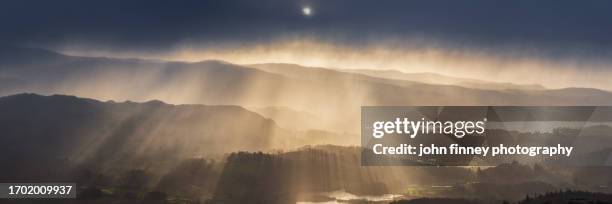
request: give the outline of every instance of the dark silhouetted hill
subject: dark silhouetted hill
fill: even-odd
[[[272,120],[266,119],[257,114],[236,106],[171,105],[158,101],[152,101],[144,103],[126,102],[119,103],[99,101],[62,95],[46,96],[31,94],[20,94],[0,98],[0,146],[0,156],[5,166],[0,177],[18,179],[18,175],[36,175],[38,171],[45,172],[44,166],[54,164],[58,166],[86,161],[95,163],[100,166],[110,165],[146,167],[146,161],[151,159],[171,162],[178,159],[243,150],[264,150],[272,147],[274,132],[279,130]]]

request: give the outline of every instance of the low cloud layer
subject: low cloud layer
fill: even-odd
[[[208,59],[217,59],[244,64],[274,62],[297,63],[305,65],[344,68],[395,69],[414,72],[434,72],[459,76],[481,78],[519,83],[538,83],[555,88],[575,86],[611,89],[606,83],[610,73],[612,49],[612,12],[612,1],[532,1],[528,0],[508,1],[477,0],[473,1],[454,1],[432,0],[425,1],[313,0],[253,0],[206,1],[192,0],[175,2],[161,1],[84,1],[70,0],[48,1],[4,1],[0,7],[0,44],[11,44],[49,48],[73,55],[158,58],[172,60],[198,61]],[[303,8],[310,8],[310,13],[305,16]]]
[[[2,30],[2,41],[18,43],[49,44],[66,43],[84,43],[119,48],[142,49],[168,49],[178,44],[193,43],[206,46],[228,43],[238,45],[273,41],[283,37],[309,37],[353,45],[365,44],[388,38],[411,39],[417,38],[428,39],[457,46],[502,47],[532,47],[548,50],[550,54],[565,54],[568,47],[585,54],[607,54],[612,48],[612,26],[610,28],[612,1],[530,1],[526,0],[512,1],[493,1],[487,0],[465,1],[382,1],[354,0],[329,1],[321,0],[266,0],[260,1],[240,0],[218,1],[181,1],[177,2],[159,1],[79,1],[71,0],[49,1],[26,1],[5,1],[0,8]],[[307,16],[301,11],[305,7],[311,8],[312,14]]]

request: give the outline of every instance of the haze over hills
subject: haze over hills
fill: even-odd
[[[418,195],[486,198],[497,199],[520,199],[525,193],[546,192],[561,187],[573,179],[592,189],[594,184],[609,183],[609,179],[594,179],[610,173],[604,169],[587,176],[566,178],[568,174],[573,176],[575,170],[564,172],[538,166],[532,167],[515,163],[505,164],[479,171],[458,167],[439,168],[389,167],[363,167],[359,165],[360,148],[329,145],[298,148],[312,143],[317,137],[328,138],[320,143],[327,144],[359,137],[342,135],[334,141],[335,134],[318,132],[294,132],[281,129],[271,120],[238,106],[172,105],[157,101],[143,103],[129,102],[103,102],[95,100],[61,95],[43,96],[32,93],[0,97],[0,118],[1,144],[5,144],[0,150],[0,159],[7,167],[1,170],[0,179],[7,181],[22,181],[67,178],[80,184],[104,187],[123,185],[122,174],[139,175],[146,181],[129,190],[141,191],[158,187],[169,193],[192,192],[192,200],[206,195],[215,199],[273,199],[269,196],[281,192],[288,195],[290,200],[314,199],[310,193],[323,194],[333,191],[345,191],[357,195],[379,195],[387,193],[404,193],[407,187],[438,185],[457,185],[444,191],[412,192]],[[584,142],[608,144],[610,139],[604,135],[610,128],[605,125],[584,129],[581,135]],[[252,189],[253,185],[260,186],[258,194],[242,194],[234,189]],[[277,183],[279,188],[262,188],[269,183]],[[263,151],[268,153],[247,153],[241,151]],[[587,148],[597,146],[584,143]],[[273,151],[280,148],[286,151]]]
[[[294,64],[272,63],[266,64],[253,64],[248,66],[274,73],[298,79],[302,79],[328,81],[334,81],[337,83],[348,81],[357,81],[391,85],[396,87],[399,86],[407,89],[416,88],[431,90],[433,94],[438,94],[441,98],[430,100],[437,104],[439,100],[443,100],[454,96],[453,92],[471,93],[469,91],[478,91],[478,94],[500,97],[507,97],[507,95],[516,95],[518,97],[508,103],[501,103],[510,105],[533,104],[550,104],[559,103],[559,101],[549,100],[551,101],[539,100],[541,102],[533,102],[523,101],[521,97],[531,97],[535,95],[558,96],[571,98],[579,94],[596,96],[601,95],[606,97],[610,97],[610,92],[598,89],[584,88],[579,88],[547,89],[541,85],[524,85],[518,84],[493,82],[475,79],[452,77],[431,73],[405,73],[393,70],[365,70],[333,69],[313,67],[307,67]],[[457,101],[461,103],[473,103],[469,105],[486,104],[490,105],[500,103],[496,98],[481,99],[477,98],[469,102],[457,96]]]
[[[242,66],[220,61],[205,61],[193,63],[149,60],[67,56],[46,50],[5,46],[0,49],[0,78],[8,79],[1,82],[8,85],[0,89],[0,95],[6,95],[27,92],[46,94],[65,94],[97,99],[122,101],[127,100],[139,101],[158,100],[175,104],[206,104],[237,105],[245,107],[286,107],[295,111],[303,111],[330,122],[326,127],[336,127],[330,131],[348,132],[357,132],[360,106],[365,105],[606,105],[612,103],[612,93],[601,90],[586,88],[548,89],[507,89],[491,90],[468,88],[457,85],[430,84],[405,80],[383,78],[322,68],[310,68],[288,64]],[[285,118],[276,118],[280,124],[292,123]]]
[[[0,15],[0,187],[0,204],[333,204],[398,203],[425,204],[495,204],[612,203],[612,29],[612,1],[534,0],[506,1],[477,0],[465,1],[432,0],[384,1],[360,0],[249,0],[127,1],[123,0],[55,1],[1,0]]]
[[[329,121],[325,121],[326,118],[322,118],[312,114],[305,111],[300,111],[294,110],[288,107],[283,107],[269,106],[267,107],[247,107],[248,109],[253,111],[265,117],[275,119],[273,120],[278,121],[278,125],[286,128],[295,130],[324,129],[331,129],[334,127],[329,127]]]
[[[282,140],[276,140],[275,135],[284,133],[272,120],[266,119],[257,114],[236,106],[172,105],[157,101],[143,103],[125,102],[121,103],[111,102],[102,102],[94,100],[61,95],[43,96],[32,94],[20,94],[0,98],[0,129],[2,133],[0,143],[5,144],[2,148],[2,161],[17,165],[27,161],[36,162],[58,161],[67,160],[72,162],[95,161],[102,166],[106,164],[129,163],[136,165],[143,159],[154,157],[171,161],[175,159],[188,158],[206,155],[211,156],[241,150],[258,151],[272,149]],[[296,138],[286,138],[282,141],[294,140],[303,142]]]
[[[347,144],[347,140],[357,145],[358,136],[337,135],[328,132],[309,130],[295,131],[279,127],[276,122],[239,106],[221,105],[173,105],[154,100],[142,103],[132,102],[104,102],[96,100],[63,95],[44,96],[35,94],[20,94],[0,97],[0,133],[0,144],[13,144],[3,148],[2,157],[12,161],[11,157],[20,158],[40,157],[40,159],[67,159],[74,161],[93,159],[101,163],[116,162],[115,158],[123,158],[125,162],[155,156],[165,155],[170,157],[183,158],[217,155],[238,151],[269,151],[282,148],[291,149],[306,145],[327,144]]]
[[[330,96],[334,99],[348,95],[355,97],[365,95],[372,96],[387,95],[388,90],[401,90],[395,93],[396,97],[367,99],[359,97],[361,104],[373,103],[382,104],[400,103],[409,105],[422,103],[441,104],[451,99],[462,104],[489,104],[504,103],[517,105],[531,103],[520,97],[522,93],[533,101],[532,95],[555,95],[568,98],[564,102],[535,97],[536,103],[570,104],[578,102],[573,97],[573,88],[544,90],[540,85],[515,85],[506,84],[510,88],[519,87],[514,90],[503,91],[494,87],[505,84],[486,81],[451,77],[426,73],[414,74],[390,71],[362,70],[340,70],[306,67],[289,64],[262,64],[243,66],[212,60],[193,63],[130,59],[67,56],[42,49],[10,47],[0,47],[0,75],[5,83],[13,84],[13,92],[20,89],[65,92],[80,92],[91,95],[90,89],[109,89],[109,94],[100,93],[92,98],[124,100],[139,100],[143,101],[157,99],[173,103],[192,103],[257,105],[265,102],[265,106],[284,105],[296,106],[278,96],[290,94],[310,100],[317,100],[303,95],[321,95]],[[610,93],[595,89],[581,88],[580,92],[601,99],[590,102],[596,104],[610,99]],[[484,84],[491,83],[495,91],[461,87],[462,83]],[[412,89],[427,90],[429,94],[402,100]],[[486,98],[470,97],[454,97],[458,95],[491,96]],[[133,90],[137,88],[149,88],[148,94]],[[251,90],[261,92],[252,97]],[[188,89],[194,92],[180,94]],[[362,72],[366,74],[345,73],[347,72]],[[346,87],[350,84],[361,88]],[[130,87],[118,86],[129,83]],[[502,100],[508,97],[514,100]],[[302,107],[314,107],[310,104]],[[431,94],[437,97],[428,98]],[[371,74],[379,77],[367,76]],[[389,78],[402,78],[402,80]]]
[[[519,199],[530,192],[545,192],[568,186],[577,186],[589,190],[610,182],[609,170],[605,169],[593,173],[585,170],[561,169],[512,163],[480,170],[462,168],[362,167],[359,162],[360,148],[348,146],[359,144],[359,111],[361,105],[606,105],[612,103],[612,93],[596,89],[584,88],[549,89],[531,88],[493,89],[472,88],[455,84],[434,84],[321,68],[313,68],[287,64],[237,65],[220,61],[205,61],[193,63],[147,60],[68,56],[45,50],[5,47],[0,50],[0,83],[0,95],[9,95],[0,98],[0,143],[7,144],[0,151],[0,160],[10,167],[2,170],[0,178],[18,181],[38,181],[42,178],[62,178],[98,188],[112,189],[121,188],[126,192],[140,193],[160,189],[174,195],[186,193],[191,200],[203,198],[221,201],[236,199],[241,202],[259,200],[263,203],[275,203],[267,199],[277,199],[314,201],[331,192],[343,191],[352,195],[379,195],[389,193],[417,196],[468,197],[494,199]],[[610,143],[608,126],[583,129],[576,147],[588,147],[575,151],[578,157],[609,153],[606,145]],[[150,178],[148,184],[136,187],[124,187],[130,177]],[[559,139],[550,134],[539,138],[544,141]],[[444,190],[434,189],[432,185],[453,186]],[[521,143],[520,137],[507,137],[513,143]],[[43,96],[38,94],[69,94],[78,97],[62,95]],[[325,146],[298,147],[318,144],[334,144]],[[116,102],[103,100],[127,101],[133,100],[142,102]],[[32,91],[37,94],[12,94]],[[203,104],[199,105],[175,105],[171,104]]]
[[[322,77],[313,75],[314,72],[321,72],[332,73],[338,71],[348,73],[355,73],[359,75],[344,75],[344,77],[352,76],[353,78],[361,80],[366,80],[384,83],[389,83],[397,85],[406,86],[423,83],[437,85],[448,85],[487,90],[545,90],[544,86],[535,84],[531,85],[525,85],[519,84],[487,81],[483,80],[466,78],[454,77],[433,73],[406,73],[395,70],[376,70],[354,69],[336,69],[313,67],[307,67],[294,64],[274,63],[267,63],[265,64],[252,64],[248,66],[275,73],[281,73],[295,77],[306,77],[311,78]]]
[[[543,86],[538,84],[518,84],[506,82],[494,82],[476,79],[453,77],[435,73],[407,73],[396,70],[375,70],[353,69],[343,69],[338,71],[364,74],[369,76],[392,79],[405,80],[433,84],[455,85],[470,88],[493,90],[506,90],[510,89],[523,90],[542,90],[547,89]]]

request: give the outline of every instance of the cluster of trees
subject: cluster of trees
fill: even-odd
[[[410,195],[415,197],[429,196],[449,198],[448,202],[473,202],[473,200],[460,200],[459,198],[498,200],[504,199],[518,201],[528,194],[552,192],[562,187],[600,186],[608,184],[611,174],[608,168],[598,168],[558,169],[541,165],[527,165],[516,162],[508,163],[489,168],[433,167],[394,167],[382,166],[364,167],[360,165],[360,148],[327,145],[302,148],[294,151],[270,153],[254,152],[238,152],[227,155],[221,160],[199,158],[185,159],[170,163],[152,158],[145,158],[136,165],[120,162],[110,166],[91,161],[74,165],[68,162],[58,166],[49,165],[44,170],[55,174],[38,175],[23,171],[21,177],[49,181],[77,181],[79,200],[95,202],[124,201],[129,203],[142,202],[148,203],[157,202],[187,203],[202,202],[245,203],[288,203],[305,200],[304,194],[340,191],[358,195],[407,194],[407,186],[413,185],[423,186],[442,185],[451,187],[428,194]],[[410,202],[429,202],[427,199]],[[143,168],[141,163],[149,163]],[[592,191],[598,189],[583,188]]]

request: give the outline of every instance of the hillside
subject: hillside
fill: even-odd
[[[454,85],[469,88],[492,90],[543,90],[546,88],[541,85],[535,84],[518,84],[506,82],[495,82],[476,79],[456,77],[449,76],[433,73],[407,73],[395,70],[372,70],[352,69],[347,70],[339,70],[339,71],[351,73],[357,73],[375,77],[391,79],[404,80],[433,84]]]
[[[0,53],[0,78],[10,78],[9,87],[0,89],[0,95],[6,95],[27,92],[43,94],[64,94],[103,100],[122,100],[145,101],[156,99],[175,104],[239,105],[245,107],[287,107],[290,111],[285,114],[282,109],[269,116],[281,124],[292,124],[291,118],[285,117],[292,111],[309,113],[318,118],[323,118],[327,124],[322,125],[318,124],[314,127],[335,127],[326,131],[356,133],[358,129],[359,107],[365,105],[574,105],[606,105],[612,103],[612,93],[596,89],[578,88],[535,90],[530,89],[492,90],[468,88],[457,85],[431,84],[411,81],[375,77],[323,68],[313,68],[285,64],[244,66],[218,61],[205,61],[193,63],[130,59],[122,59],[68,56],[44,50],[4,47]]]
[[[7,166],[6,170],[20,171],[20,167],[33,166],[44,166],[46,162],[65,161],[72,163],[83,161],[95,161],[98,165],[115,164],[146,165],[138,161],[145,161],[151,158],[169,162],[180,159],[202,156],[218,155],[239,150],[266,150],[274,147],[274,134],[281,131],[272,120],[266,119],[257,114],[236,106],[170,105],[155,100],[144,103],[124,102],[105,102],[62,95],[46,96],[31,94],[20,94],[0,98],[0,129],[1,158]],[[5,172],[4,176],[11,175]]]

